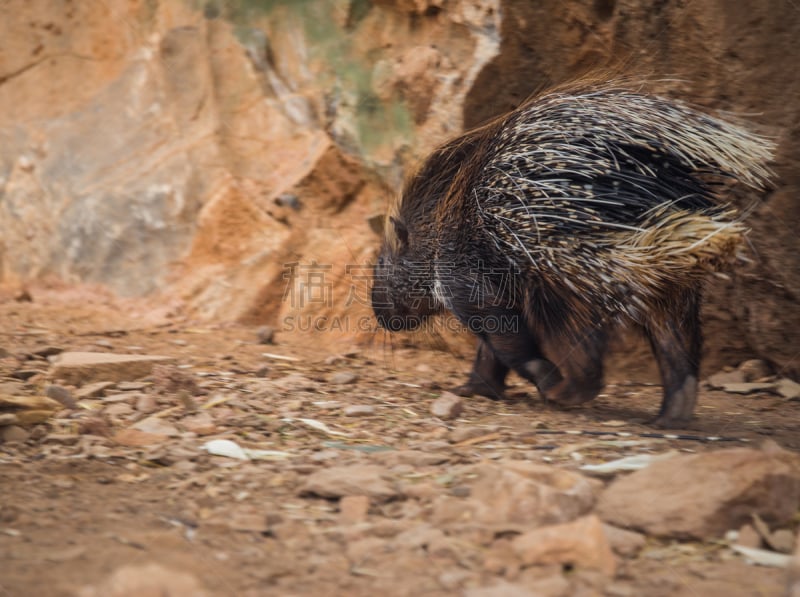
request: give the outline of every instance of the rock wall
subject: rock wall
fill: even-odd
[[[762,2],[605,0],[519,2],[511,0],[208,0],[10,0],[0,6],[0,204],[0,283],[17,285],[52,276],[68,281],[101,283],[126,296],[178,295],[191,316],[264,322],[298,330],[312,316],[355,332],[368,315],[365,264],[373,258],[377,241],[370,227],[413,164],[440,141],[517,105],[528,93],[599,66],[658,78],[662,90],[709,107],[744,115],[779,140],[776,189],[761,197],[751,218],[754,263],[728,282],[714,282],[706,311],[711,360],[730,362],[757,353],[796,374],[800,332],[798,238],[793,229],[800,207],[800,75],[797,71],[800,12],[791,0]]]

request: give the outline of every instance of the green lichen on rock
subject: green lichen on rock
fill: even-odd
[[[212,13],[231,22],[238,38],[245,47],[253,47],[254,41],[264,37],[267,29],[295,29],[301,31],[306,41],[309,62],[325,65],[320,70],[319,84],[336,118],[343,121],[347,133],[337,140],[348,150],[367,158],[378,147],[387,145],[397,147],[409,141],[413,135],[413,118],[405,101],[398,97],[380,99],[374,89],[373,71],[379,52],[360,53],[354,50],[353,33],[371,10],[376,10],[369,0],[352,0],[346,3],[339,0],[211,0],[200,6],[206,14]],[[266,48],[273,53],[281,48]]]

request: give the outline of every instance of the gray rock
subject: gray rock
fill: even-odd
[[[461,397],[449,392],[443,392],[431,405],[430,412],[436,417],[447,420],[457,418],[463,412],[464,406],[464,402]]]
[[[45,390],[45,395],[50,398],[57,401],[67,408],[73,409],[77,408],[77,401],[69,389],[59,385],[48,385]]]

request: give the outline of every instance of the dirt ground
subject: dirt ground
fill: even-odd
[[[486,565],[485,544],[479,536],[460,535],[445,550],[412,543],[403,548],[398,539],[415,524],[430,520],[430,501],[437,491],[454,491],[447,478],[452,466],[508,458],[539,461],[568,469],[638,453],[719,449],[721,443],[647,438],[629,448],[595,437],[536,432],[570,430],[644,433],[654,431],[643,423],[657,411],[660,387],[618,371],[594,404],[564,412],[542,404],[534,389],[516,380],[505,403],[472,397],[457,420],[443,421],[430,415],[430,402],[445,388],[462,382],[471,363],[450,354],[394,346],[379,339],[372,346],[321,348],[315,337],[284,339],[279,332],[274,345],[260,344],[254,327],[197,323],[180,317],[147,317],[149,305],[64,293],[34,296],[33,302],[0,300],[0,367],[0,393],[18,392],[41,395],[52,381],[45,372],[21,381],[15,373],[40,363],[42,372],[49,366],[40,349],[150,354],[174,357],[185,376],[182,389],[171,390],[156,379],[107,387],[105,395],[81,398],[77,409],[60,411],[49,422],[26,429],[26,439],[0,444],[0,597],[72,596],[83,587],[98,586],[119,566],[155,562],[170,570],[188,572],[212,595],[449,595],[485,585],[504,575]],[[616,578],[600,585],[585,585],[579,594],[619,596],[780,595],[785,582],[783,570],[749,565],[722,542],[668,541],[650,537],[638,555],[619,556]],[[743,396],[703,389],[695,421],[685,434],[739,438],[725,445],[756,444],[768,438],[788,449],[800,452],[800,403],[762,392]],[[301,493],[308,475],[332,465],[383,463],[382,454],[409,450],[437,457],[391,465],[388,470],[403,485],[418,487],[401,498],[374,502],[358,523],[343,522],[338,502]],[[243,461],[206,454],[202,444],[214,438],[232,439],[242,446],[285,453],[277,459]],[[146,416],[159,418],[173,430],[124,441],[118,434]]]

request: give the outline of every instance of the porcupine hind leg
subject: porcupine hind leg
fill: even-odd
[[[453,389],[454,393],[463,396],[481,395],[494,400],[502,400],[505,389],[505,380],[510,370],[503,362],[498,359],[487,343],[479,340],[475,359],[472,370],[466,383]]]
[[[697,290],[687,290],[677,294],[670,303],[670,308],[663,320],[646,326],[646,332],[660,369],[663,386],[663,398],[658,416],[651,424],[664,428],[682,428],[691,420],[697,400],[698,378],[700,355],[702,342],[699,312],[700,295]]]
[[[603,375],[604,371],[603,363],[605,350],[607,343],[607,331],[602,328],[594,328],[585,333],[579,340],[573,343],[564,343],[565,347],[558,353],[559,368],[564,372],[564,379],[546,392],[546,398],[560,405],[569,406],[579,405],[592,400],[597,397],[604,385]]]

